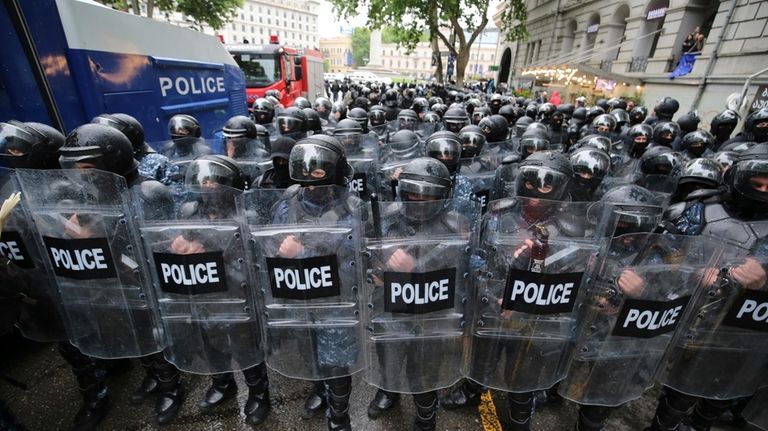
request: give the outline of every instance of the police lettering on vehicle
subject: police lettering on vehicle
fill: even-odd
[[[340,280],[338,273],[337,255],[328,255],[301,259],[266,258],[272,295],[275,298],[306,300],[327,297],[339,296],[341,291]]]
[[[768,291],[744,290],[727,313],[723,321],[724,325],[759,331],[768,331]]]
[[[667,302],[633,299],[629,298],[625,300],[617,318],[612,334],[616,336],[622,336],[636,338],[651,338],[674,330],[682,318],[691,296],[684,296]]]
[[[368,199],[367,178],[366,173],[362,172],[355,172],[352,179],[349,183],[348,186],[349,191],[352,192],[358,193],[361,199],[366,200]]]
[[[226,92],[224,77],[201,76],[179,77],[174,78],[162,76],[158,78],[162,97],[167,97],[170,91],[180,96],[205,94],[222,93]]]
[[[165,292],[192,295],[197,294],[227,291],[226,272],[222,251],[182,255],[167,253],[153,253],[155,267],[161,290]]]
[[[507,278],[502,305],[502,309],[540,315],[571,312],[575,304],[583,273],[544,274],[522,270],[510,269]]]
[[[385,300],[385,312],[391,312],[413,314],[421,314],[454,308],[456,267],[423,273],[385,272],[383,277]]]
[[[33,262],[28,253],[20,233],[15,231],[2,231],[2,238],[0,241],[0,254],[11,260],[18,267],[26,269],[30,269],[35,267]]]
[[[109,241],[105,238],[71,239],[63,239],[43,236],[43,238],[54,272],[57,276],[81,280],[112,278],[116,277],[116,272],[109,246]]]

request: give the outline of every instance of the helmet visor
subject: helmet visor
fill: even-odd
[[[525,166],[520,168],[516,180],[517,196],[522,197],[537,198],[553,200],[561,200],[567,192],[567,188],[570,178],[564,174],[545,167],[537,166]]]
[[[335,176],[337,162],[339,158],[339,154],[328,148],[313,144],[305,144],[294,147],[290,155],[289,176],[295,181],[306,183],[321,182],[329,179]]]

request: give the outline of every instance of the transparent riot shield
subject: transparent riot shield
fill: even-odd
[[[347,160],[354,170],[353,176],[348,185],[349,191],[356,193],[365,201],[369,201],[372,194],[380,195],[379,186],[378,168],[376,158],[361,156],[349,156]]]
[[[516,178],[518,171],[519,165],[522,160],[519,155],[505,156],[496,170],[492,191],[491,200],[495,200],[504,198],[513,197],[516,195]]]
[[[713,268],[717,260],[717,242],[705,237],[662,234],[637,233],[619,236],[613,239],[600,262],[588,276],[584,286],[586,298],[580,314],[566,379],[558,387],[562,396],[580,404],[609,406],[614,407],[641,397],[645,391],[653,385],[656,371],[676,328],[688,313],[691,296],[700,288],[703,275],[708,268]]]
[[[240,158],[235,160],[247,176],[251,187],[256,187],[256,182],[265,172],[273,167],[272,160],[268,157],[264,158]]]
[[[58,292],[55,284],[46,271],[44,257],[35,239],[35,228],[25,210],[25,203],[22,195],[22,201],[14,210],[4,224],[0,238],[0,253],[7,261],[0,270],[2,274],[0,294],[14,303],[14,308],[18,306],[18,314],[16,326],[26,338],[40,342],[55,342],[67,339]],[[0,196],[4,199],[13,193],[19,191],[13,170],[0,168]]]
[[[379,203],[379,209],[372,211],[377,224],[373,238],[366,240],[363,264],[365,273],[364,296],[366,305],[364,309],[366,366],[365,381],[387,391],[402,393],[421,393],[451,386],[462,377],[465,365],[466,323],[470,310],[466,308],[471,295],[472,280],[469,270],[473,241],[472,223],[479,214],[479,204],[475,204],[470,213],[463,214],[452,210],[447,202],[442,200],[425,202],[393,202]]]
[[[154,298],[151,288],[144,278],[147,272],[134,221],[129,212],[126,182],[121,176],[88,168],[87,170],[57,170],[53,171],[17,170],[17,177],[29,211],[36,225],[38,245],[47,256],[46,265],[58,288],[70,341],[86,355],[107,359],[144,356],[162,350],[161,340],[153,308]]]
[[[753,396],[743,413],[744,418],[752,425],[763,431],[768,431],[768,387],[764,387]]]
[[[595,236],[596,226],[586,217],[589,203],[572,203],[520,198],[508,198],[491,202],[483,222],[480,250],[485,262],[479,272],[468,377],[486,386],[510,392],[527,392],[549,388],[564,377],[568,348],[571,343],[578,305],[581,301],[583,274],[588,272],[601,245],[601,240]]]
[[[459,174],[467,178],[472,188],[472,192],[477,198],[481,205],[482,212],[485,213],[488,204],[494,197],[494,192],[496,172],[497,168],[501,165],[501,157],[495,154],[482,154],[476,157],[461,159],[460,163]]]
[[[143,204],[137,188],[133,189],[135,211],[140,221],[140,234],[149,265],[158,305],[158,312],[165,339],[164,356],[182,371],[200,374],[215,374],[247,369],[264,361],[254,292],[257,287],[250,277],[250,272],[245,255],[245,239],[236,217],[235,198],[241,191],[223,186],[209,188],[185,188],[182,201],[176,203],[177,212],[159,211],[156,204]]]
[[[262,321],[267,365],[287,377],[309,380],[319,380],[350,375],[362,370],[363,364],[360,348],[361,324],[358,301],[360,282],[358,255],[360,247],[360,213],[362,201],[343,187],[338,186],[292,187],[285,190],[253,190],[245,193],[238,201],[239,209],[248,223],[249,249],[252,270],[259,284],[258,303]]]
[[[766,322],[768,318],[768,290],[765,272],[768,267],[768,246],[767,242],[768,222],[741,222],[740,228],[751,231],[750,236],[761,238],[747,247],[728,247],[725,251],[717,280],[706,283],[691,302],[692,313],[681,324],[667,352],[659,377],[661,383],[686,394],[712,399],[733,399],[752,395],[763,381],[757,377],[768,365]]]
[[[387,163],[380,165],[378,176],[379,189],[382,201],[393,201],[396,199],[397,195],[399,176],[405,166],[409,163],[411,159],[405,159],[403,160],[391,161]]]

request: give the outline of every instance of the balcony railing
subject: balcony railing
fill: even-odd
[[[647,68],[648,62],[648,57],[632,57],[631,61],[628,68],[628,72],[645,72]]]
[[[605,59],[600,62],[600,64],[599,68],[602,70],[609,72],[612,70],[613,64],[613,60],[609,59]]]

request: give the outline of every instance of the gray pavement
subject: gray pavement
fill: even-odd
[[[22,423],[30,430],[63,430],[68,428],[80,402],[75,380],[67,364],[58,354],[54,345],[25,342],[6,346],[0,358],[2,374],[28,386],[26,390],[0,380],[0,398],[6,401]],[[188,394],[177,420],[161,429],[169,431],[212,430],[249,430],[241,411],[248,393],[241,374],[237,376],[239,391],[237,399],[228,401],[213,413],[203,414],[197,410],[196,404],[207,388],[210,379],[204,376],[185,375],[183,379]],[[303,420],[299,414],[310,388],[308,383],[289,379],[272,372],[270,376],[272,409],[268,420],[256,429],[264,430],[307,431],[326,430],[324,418],[318,417]],[[99,429],[110,430],[149,430],[161,428],[154,423],[153,405],[150,401],[140,405],[131,405],[128,400],[131,391],[140,383],[143,372],[138,362],[134,360],[132,369],[109,377],[112,399],[112,410]],[[410,397],[403,397],[397,407],[376,421],[367,419],[366,408],[375,391],[358,377],[354,377],[351,407],[352,423],[355,430],[377,431],[382,430],[402,431],[411,429],[414,410]],[[607,424],[607,430],[641,430],[649,422],[656,403],[657,387],[642,398],[616,410]],[[577,407],[570,403],[556,406],[548,405],[539,409],[534,419],[533,430],[571,430]],[[438,431],[479,431],[484,430],[477,407],[457,411],[439,410]],[[503,394],[493,394],[498,417],[503,418],[506,412]],[[716,427],[716,431],[732,431],[738,428]]]

